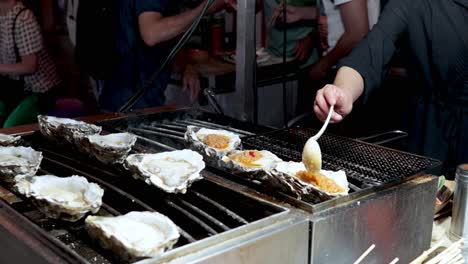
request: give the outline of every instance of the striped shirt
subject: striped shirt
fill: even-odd
[[[15,38],[20,56],[25,56],[33,54],[37,54],[38,69],[34,74],[24,76],[25,91],[31,91],[35,93],[43,93],[59,85],[61,81],[54,64],[51,59],[43,43],[40,26],[35,18],[22,19],[21,15],[16,21]],[[0,17],[0,42],[0,64],[14,64],[18,62],[14,51],[14,43],[12,30],[14,20],[17,15],[24,7],[19,1],[6,15]],[[21,77],[11,75],[10,78],[18,80]]]

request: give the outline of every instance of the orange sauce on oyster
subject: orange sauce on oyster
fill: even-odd
[[[203,139],[203,143],[213,148],[222,150],[228,148],[230,140],[230,139],[228,136],[216,134],[209,134]]]
[[[329,178],[318,172],[303,171],[299,171],[296,175],[299,179],[303,181],[314,185],[320,189],[329,193],[341,193],[346,191],[333,180]]]
[[[248,150],[233,155],[232,154],[231,159],[241,164],[246,167],[259,167],[262,165],[256,164],[254,163],[259,160],[263,157],[262,153],[256,150]]]

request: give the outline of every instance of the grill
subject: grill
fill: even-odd
[[[352,189],[357,190],[372,186],[377,186],[394,181],[398,180],[424,172],[432,172],[440,166],[440,162],[436,160],[378,146],[359,141],[333,135],[325,134],[318,141],[321,148],[324,169],[333,171],[344,170],[353,183]],[[303,148],[307,140],[316,134],[318,130],[303,128],[295,128],[271,132],[256,136],[244,138],[242,143],[249,148],[269,150],[285,160],[300,161]]]
[[[215,129],[225,129],[239,134],[244,148],[269,150],[284,160],[300,161],[303,147],[308,138],[314,135],[317,131],[313,129],[296,128],[281,130],[274,130],[241,122],[225,117],[209,113],[183,110],[174,112],[138,116],[124,120],[104,122],[102,125],[112,130],[132,132],[139,136],[141,140],[146,142],[150,148],[159,148],[169,150],[185,148],[184,134],[187,126],[191,125]],[[326,134],[319,141],[322,152],[324,169],[335,170],[344,170],[347,174],[350,186],[350,194],[378,186],[407,178],[424,172],[431,173],[437,172],[440,166],[439,161],[402,152],[352,139]],[[234,175],[214,165],[208,167],[210,171],[278,198],[294,204],[303,209],[308,206],[285,193],[281,193],[257,183],[246,180],[244,176]],[[320,203],[330,198],[329,197],[312,193],[303,200],[310,205]]]
[[[66,146],[53,145],[37,133],[23,138],[23,145],[29,145],[43,152],[44,158],[40,174],[56,174],[60,176],[81,175],[100,185],[105,191],[100,215],[118,215],[133,211],[157,211],[171,218],[180,229],[181,238],[174,248],[156,260],[149,260],[142,263],[205,263],[238,263],[240,258],[246,263],[347,263],[351,259],[357,259],[372,243],[376,244],[376,249],[367,259],[371,263],[389,262],[396,257],[407,263],[429,246],[432,227],[433,208],[437,179],[429,175],[412,176],[424,171],[437,170],[439,163],[433,160],[353,140],[330,135],[323,136],[320,141],[326,169],[342,169],[347,172],[352,190],[350,195],[329,200],[313,195],[304,200],[299,200],[270,186],[249,181],[242,175],[235,175],[213,164],[209,165],[203,172],[204,180],[195,183],[185,195],[170,195],[133,178],[120,166],[105,166]],[[269,149],[285,160],[300,160],[301,152],[306,139],[316,131],[308,129],[291,129],[276,131],[213,114],[188,110],[169,112],[132,114],[122,118],[100,122],[106,132],[130,131],[139,136],[134,152],[156,152],[185,148],[184,134],[187,125],[225,129],[240,134],[245,148]],[[104,250],[91,240],[84,229],[83,221],[72,224],[47,219],[26,199],[16,194],[10,184],[0,182],[0,197],[12,206],[7,206],[0,200],[1,226],[14,221],[19,228],[30,234],[32,242],[39,241],[42,247],[30,246],[37,252],[50,251],[51,263],[122,263],[113,254]],[[18,237],[19,232],[11,231]],[[0,242],[5,242],[5,238],[0,238]]]
[[[204,175],[205,179],[195,183],[184,195],[167,194],[141,181],[134,180],[122,166],[105,166],[73,150],[68,146],[60,146],[46,140],[38,132],[32,135],[24,137],[23,143],[43,152],[44,157],[39,174],[51,174],[61,176],[81,175],[85,177],[90,181],[99,184],[105,191],[103,199],[103,206],[97,215],[119,215],[134,211],[157,211],[171,218],[179,228],[181,237],[173,249],[180,248],[193,243],[255,222],[288,211],[280,207],[246,194],[234,191],[231,184],[229,189],[217,180],[215,176],[206,171]],[[12,208],[25,217],[32,223],[41,228],[54,244],[75,257],[77,262],[88,263],[122,263],[113,254],[101,249],[95,242],[91,241],[84,227],[84,219],[76,223],[71,223],[48,219],[26,198],[16,194],[12,185],[5,183],[1,183],[0,196],[10,204]],[[144,142],[140,140],[135,147],[138,152],[147,152]]]

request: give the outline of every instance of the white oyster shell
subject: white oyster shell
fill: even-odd
[[[169,193],[185,193],[188,187],[194,182],[202,178],[200,172],[205,168],[205,164],[201,155],[191,150],[183,150],[179,151],[176,151],[153,154],[136,154],[128,156],[124,164],[124,165],[132,174],[135,178],[144,180],[148,184],[153,185]]]
[[[230,158],[238,153],[253,151],[249,150],[240,151],[236,150],[238,151],[233,151],[230,155],[226,156],[222,159],[228,167],[241,172],[258,172],[263,171],[267,173],[271,172],[275,167],[277,163],[283,161],[274,154],[266,150],[258,151],[262,154],[262,158],[254,162],[257,166],[247,166]]]
[[[21,138],[20,136],[14,136],[6,134],[4,134],[0,133],[0,146],[13,146],[17,145],[17,144]]]
[[[282,183],[289,187],[291,191],[301,197],[307,196],[311,191],[315,191],[326,195],[330,197],[335,197],[340,196],[347,195],[349,191],[349,186],[346,175],[345,171],[333,171],[321,170],[320,173],[336,182],[339,186],[343,188],[345,191],[341,193],[329,193],[325,191],[320,189],[314,185],[309,183],[304,182],[297,178],[296,175],[299,171],[306,171],[305,165],[301,162],[279,162],[275,168],[272,173],[277,176]]]
[[[27,175],[31,176],[35,175],[41,163],[42,159],[42,153],[35,150],[29,147],[0,147],[0,173],[4,181],[11,182],[15,176],[20,175]]]
[[[128,155],[132,148],[135,144],[138,138],[134,135],[129,133],[120,133],[104,135],[92,135],[80,137],[75,131],[75,137],[77,140],[77,147],[81,150],[93,156],[102,162],[110,164],[115,163],[122,163]]]
[[[90,135],[99,134],[102,130],[102,128],[98,126],[75,120],[66,118],[60,118],[49,116],[38,116],[39,127],[42,134],[48,138],[59,142],[63,139],[70,143],[75,143],[75,139],[76,133],[83,135]]]
[[[241,139],[237,134],[224,130],[216,130],[204,128],[193,126],[187,126],[187,130],[185,134],[185,139],[188,144],[190,148],[202,154],[207,158],[215,158],[220,159],[230,153],[234,150],[239,148],[241,144]],[[222,135],[230,138],[228,147],[225,149],[218,149],[211,147],[207,145],[203,142],[206,136],[211,135],[211,134]]]
[[[156,257],[168,250],[176,243],[180,236],[177,226],[167,217],[156,212],[131,212],[125,215],[113,217],[88,216],[85,221],[86,227],[90,236],[98,240],[103,248],[112,250],[116,254],[125,260],[131,260],[148,257]]]
[[[20,176],[16,177],[16,187],[19,192],[27,197],[31,197],[38,208],[42,212],[49,218],[58,219],[74,222],[82,218],[88,213],[97,213],[101,207],[104,190],[94,183],[89,183],[86,178],[80,176],[60,177],[50,175],[29,177]]]

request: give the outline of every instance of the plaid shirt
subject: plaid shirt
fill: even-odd
[[[19,17],[16,22],[15,37],[20,56],[24,56],[33,54],[37,54],[38,66],[38,71],[33,74],[24,76],[25,91],[31,91],[35,93],[43,93],[60,84],[61,80],[51,59],[44,46],[40,27],[36,19],[23,19]],[[16,16],[24,7],[19,1],[13,9],[8,12],[5,16],[0,16],[0,64],[13,64],[17,63],[14,48],[14,43],[12,33],[13,23]],[[19,76],[7,76],[13,79],[19,79]]]

